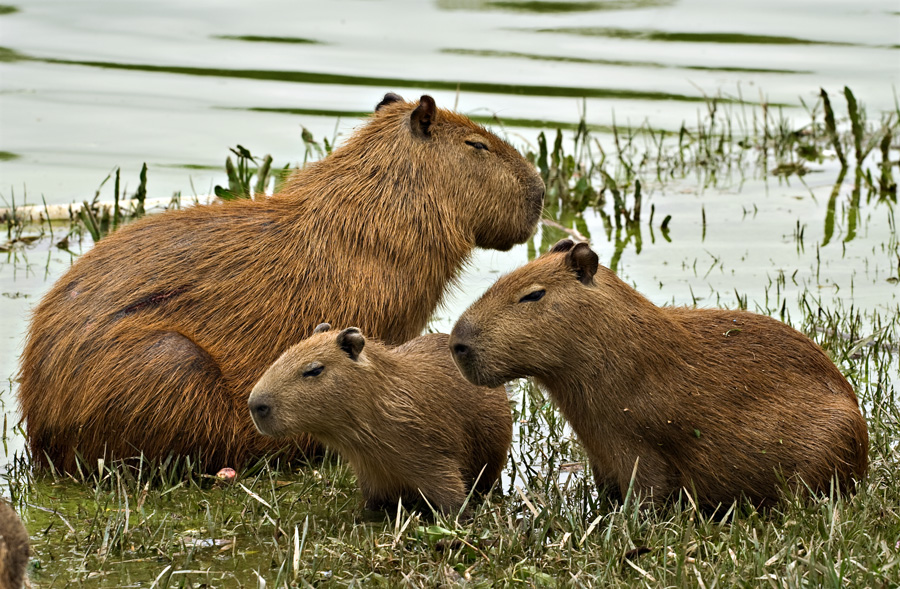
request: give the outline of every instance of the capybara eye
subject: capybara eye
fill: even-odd
[[[531,302],[540,300],[545,294],[545,289],[540,289],[529,293],[525,295],[521,298],[519,302]]]
[[[487,145],[481,142],[475,141],[468,141],[468,140],[464,142],[470,146],[478,150],[482,150],[489,151]]]
[[[324,365],[319,364],[304,371],[302,375],[304,377],[314,377],[320,375],[324,370]]]

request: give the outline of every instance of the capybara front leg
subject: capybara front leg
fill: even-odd
[[[433,509],[446,515],[454,515],[460,508],[466,497],[465,484],[458,468],[449,467],[445,470],[437,470],[430,480],[420,485],[419,489]]]
[[[624,496],[620,490],[618,481],[606,474],[596,465],[592,463],[591,469],[595,484],[597,488],[598,492],[603,492],[612,502],[623,502]]]

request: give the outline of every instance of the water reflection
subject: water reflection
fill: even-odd
[[[322,44],[322,42],[312,39],[296,37],[281,37],[267,36],[245,35],[213,35],[211,38],[225,40],[232,40],[248,42],[273,43],[296,44],[307,44],[311,45]]]
[[[621,10],[631,10],[645,8],[655,8],[674,5],[675,0],[612,0],[600,1],[504,0],[437,0],[437,6],[442,10],[464,10],[479,11],[492,10],[541,14],[555,14],[600,11]]]
[[[878,165],[883,173],[876,186],[871,176],[871,169],[856,168],[853,172],[853,183],[845,204],[841,208],[840,219],[837,215],[837,209],[848,168],[842,168],[833,187],[825,208],[823,235],[821,247],[827,246],[834,237],[836,222],[842,221],[845,228],[843,243],[848,243],[857,238],[860,220],[863,188],[867,189],[865,203],[869,205],[884,205],[887,218],[892,218],[893,209],[892,205],[897,202],[896,185],[892,180],[889,163]]]
[[[442,53],[468,56],[509,58],[566,63],[666,69],[680,69],[700,71],[740,72],[751,73],[794,74],[807,74],[812,72],[808,70],[795,70],[771,68],[759,68],[728,66],[674,65],[657,62],[625,60],[618,60],[600,59],[553,55],[546,55],[508,51],[486,50],[478,50],[458,48],[441,49]]]
[[[0,56],[5,56],[8,61],[27,60],[59,65],[81,66],[105,69],[185,75],[203,77],[215,77],[328,85],[342,85],[398,89],[411,88],[457,92],[472,92],[508,95],[588,98],[616,98],[630,100],[704,102],[706,97],[659,91],[648,91],[608,88],[497,83],[478,81],[441,80],[347,75],[306,71],[250,69],[208,68],[143,64],[33,57],[0,47]]]
[[[552,128],[566,130],[576,130],[584,123],[575,123],[547,118],[543,119],[530,119],[514,117],[504,117],[481,115],[469,112],[468,117],[477,123],[489,125],[498,125],[502,127],[510,127],[536,129],[543,129]],[[263,112],[307,116],[315,116],[349,118],[363,118],[369,116],[371,112],[318,108],[268,107],[250,107],[239,109],[255,112]],[[614,128],[607,125],[585,124],[591,132],[612,133]],[[628,126],[619,128],[628,131],[634,130]]]
[[[563,27],[559,28],[543,28],[534,30],[540,33],[551,33],[619,39],[647,41],[732,44],[793,45],[857,46],[866,46],[861,44],[833,41],[815,40],[786,36],[761,35],[725,32],[670,32],[654,30],[641,30],[614,28],[576,27]]]

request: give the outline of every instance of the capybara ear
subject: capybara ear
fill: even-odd
[[[327,323],[328,322],[324,322],[317,325],[314,330],[313,334],[323,333],[331,330],[332,328],[331,324]]]
[[[575,243],[570,239],[564,239],[559,241],[550,249],[548,253],[553,253],[566,252],[570,250],[574,247]]]
[[[392,92],[387,92],[384,96],[382,100],[376,105],[375,110],[376,112],[388,105],[403,100],[402,97]]]
[[[566,257],[567,264],[574,270],[579,281],[586,285],[590,285],[598,268],[599,262],[599,257],[590,247],[587,243],[582,242],[575,245],[569,251]]]
[[[413,133],[420,138],[429,138],[431,133],[430,129],[436,112],[435,100],[430,96],[423,95],[420,99],[419,104],[411,114],[410,122]]]
[[[365,344],[365,339],[358,328],[354,327],[350,327],[345,329],[338,334],[337,339],[338,346],[347,353],[350,358],[356,362]]]

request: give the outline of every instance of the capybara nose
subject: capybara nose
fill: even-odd
[[[465,361],[469,356],[471,351],[468,345],[460,343],[455,343],[452,347],[453,355],[460,361]]]
[[[465,344],[453,344],[453,354],[459,362],[463,362],[469,358],[469,355],[472,350]]]
[[[263,400],[258,400],[250,402],[250,409],[252,416],[256,419],[266,419],[270,415],[271,411],[271,406]]]
[[[460,319],[454,327],[450,334],[449,345],[453,356],[458,365],[463,366],[469,364],[475,356],[475,352],[471,346],[472,338],[477,335],[477,331],[466,319]]]

